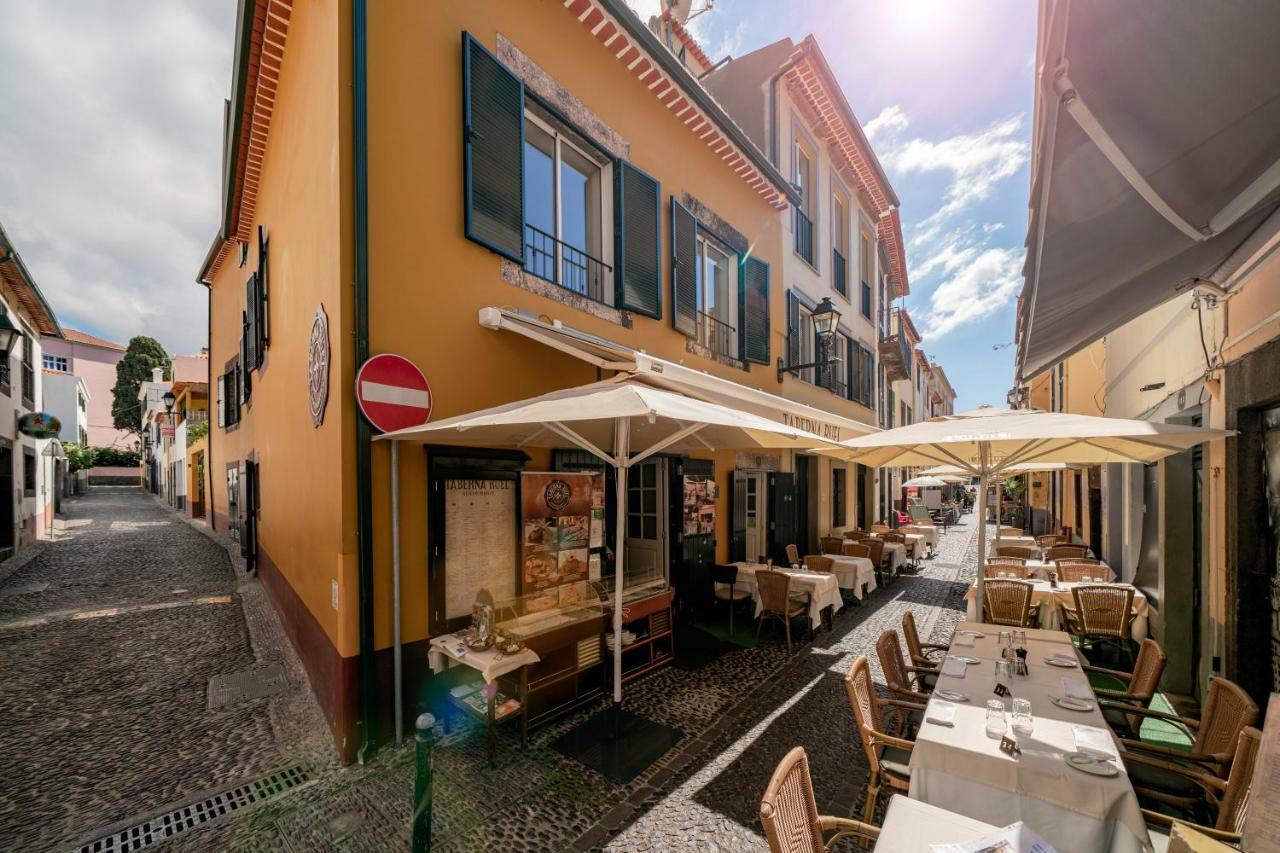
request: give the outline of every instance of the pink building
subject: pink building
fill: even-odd
[[[81,379],[89,393],[87,404],[87,433],[90,446],[133,449],[137,437],[126,431],[114,428],[112,414],[112,390],[116,381],[116,365],[127,351],[124,345],[102,339],[64,326],[65,340],[43,337],[43,367],[46,371],[73,374]]]

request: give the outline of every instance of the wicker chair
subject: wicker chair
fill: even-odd
[[[843,535],[846,540],[859,541],[866,538],[870,535],[865,531],[857,529],[850,529],[845,531]]]
[[[879,583],[883,584],[888,582],[892,574],[891,569],[885,567],[884,541],[875,537],[869,537],[861,543],[870,549],[868,557],[871,561],[875,570]]]
[[[1001,538],[1008,537],[1019,537],[1023,535],[1023,529],[1015,527],[1001,526],[999,529],[999,534]]]
[[[782,621],[784,628],[787,652],[791,652],[791,620],[803,615],[812,637],[812,630],[807,618],[810,594],[794,595],[790,592],[791,575],[775,570],[761,570],[754,573],[761,604],[757,627],[757,638],[765,621],[772,619]]]
[[[1103,570],[1099,562],[1085,563],[1072,559],[1055,561],[1054,570],[1060,582],[1077,583],[1082,582],[1085,577],[1101,580],[1100,575],[1110,576],[1110,569]]]
[[[1025,561],[1008,558],[993,558],[988,560],[984,566],[984,574],[986,578],[998,578],[1002,575],[1010,575],[1020,579],[1030,578],[1031,570],[1025,565]]]
[[[729,610],[730,637],[734,632],[734,612],[740,602],[748,601],[753,597],[750,589],[745,583],[742,587],[738,587],[738,567],[734,565],[724,565],[716,564],[712,570],[714,599],[727,603]]]
[[[843,556],[854,557],[869,558],[871,550],[870,545],[860,542],[846,541],[842,548],[842,552]]]
[[[1143,808],[1142,813],[1152,836],[1159,839],[1167,839],[1175,822],[1186,823],[1199,832],[1217,840],[1239,846],[1262,734],[1257,728],[1250,726],[1242,729],[1238,736],[1229,772],[1225,780],[1205,772],[1190,769],[1181,774],[1186,784],[1195,791],[1192,803],[1172,802],[1160,791],[1151,790],[1135,781],[1134,786],[1140,800],[1153,800],[1163,811]],[[1133,768],[1147,766],[1145,756],[1126,753],[1125,764],[1132,774]],[[1169,816],[1165,811],[1181,810],[1186,819]],[[1155,849],[1164,849],[1165,845],[1157,844]]]
[[[849,836],[873,842],[878,838],[878,827],[847,818],[818,815],[807,755],[803,747],[794,747],[782,759],[775,770],[761,800],[760,817],[772,853],[828,853],[839,839]],[[835,834],[824,840],[824,834],[834,830]]]
[[[886,629],[877,642],[876,647],[886,684],[893,698],[912,702],[927,703],[933,688],[925,682],[926,676],[937,676],[939,670],[935,667],[925,668],[905,665],[897,633],[892,629]]]
[[[1026,546],[1008,546],[1002,545],[995,548],[995,556],[1000,557],[1009,557],[1020,558],[1025,560],[1033,558],[1034,549]]]
[[[882,700],[876,694],[867,657],[859,656],[851,666],[844,680],[845,689],[852,708],[861,742],[870,770],[867,795],[863,813],[864,820],[871,821],[874,815],[880,791],[885,787],[907,793],[910,785],[909,763],[913,742],[889,732],[886,727],[885,715],[894,716],[899,722],[899,732],[906,724],[907,714],[911,711],[923,711],[925,706],[896,700]]]
[[[788,565],[792,566],[801,564],[801,561],[798,548],[795,544],[788,544],[785,549]]]
[[[1036,537],[1035,541],[1038,546],[1043,549],[1049,548],[1061,544],[1065,544],[1067,540],[1061,536],[1054,534],[1049,534]]]
[[[834,562],[829,556],[823,555],[806,555],[804,558],[804,568],[808,571],[822,573],[832,573],[834,566]]]
[[[892,530],[888,525],[881,523],[878,523],[871,525],[871,533],[876,534],[892,532]]]
[[[1061,605],[1063,626],[1066,631],[1080,638],[1082,642],[1116,642],[1124,654],[1132,660],[1131,637],[1131,625],[1136,615],[1133,609],[1134,588],[1103,584],[1082,584],[1072,588],[1073,607]]]
[[[1127,713],[1143,718],[1158,719],[1181,727],[1188,736],[1195,736],[1189,752],[1126,738],[1120,740],[1126,749],[1125,762],[1129,763],[1131,755],[1141,754],[1145,759],[1128,767],[1135,785],[1161,792],[1169,801],[1194,802],[1198,791],[1186,782],[1185,773],[1189,771],[1206,771],[1220,779],[1225,779],[1233,759],[1233,750],[1241,731],[1256,722],[1259,712],[1258,707],[1243,689],[1227,679],[1215,677],[1210,682],[1200,721],[1150,709],[1125,708]]]
[[[1033,584],[1022,580],[992,579],[985,582],[985,594],[984,609],[988,621],[995,624],[1016,627],[1034,627],[1038,624],[1039,614],[1038,608],[1033,602]]]
[[[938,662],[932,659],[930,655],[938,653],[945,655],[948,650],[948,645],[928,643],[922,643],[919,637],[913,613],[909,610],[905,610],[902,617],[902,627],[912,665],[921,668],[930,668],[938,666]]]
[[[1051,562],[1059,559],[1068,558],[1082,558],[1086,556],[1087,552],[1087,546],[1083,545],[1069,544],[1063,544],[1050,547],[1044,550],[1044,560]]]
[[[828,554],[841,555],[844,539],[842,536],[829,536],[825,537],[821,537],[819,541],[821,554]]]
[[[1148,708],[1157,690],[1167,659],[1165,652],[1155,640],[1149,638],[1142,640],[1132,673],[1128,673],[1086,665],[1085,671],[1112,677],[1126,684],[1124,691],[1095,687],[1094,692],[1102,702],[1102,712],[1108,724],[1121,737],[1139,737],[1142,718],[1127,711],[1128,707]]]

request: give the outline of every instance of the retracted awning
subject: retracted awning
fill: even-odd
[[[633,374],[649,384],[709,402],[727,406],[782,423],[788,426],[817,434],[831,441],[840,442],[879,430],[875,426],[851,419],[643,352],[565,325],[505,308],[487,307],[479,311],[479,324],[487,328],[514,332],[604,369]]]
[[[1231,3],[1168,2],[1164,0],[1042,0],[1038,44],[1031,213],[1018,320],[1018,379],[1024,381],[1182,291],[1206,281],[1228,289],[1280,243],[1280,97],[1280,52],[1275,46],[1280,29],[1280,4],[1270,0],[1241,0]]]

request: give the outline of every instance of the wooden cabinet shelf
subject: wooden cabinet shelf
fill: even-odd
[[[623,608],[623,628],[638,634],[638,639],[622,648],[622,682],[625,683],[669,664],[674,658],[674,638],[672,616],[672,604],[675,590],[669,589],[659,594],[625,604]],[[601,643],[605,655],[611,658],[614,652],[603,637]],[[606,623],[612,626],[612,608],[606,607]],[[612,682],[612,667],[608,670]]]

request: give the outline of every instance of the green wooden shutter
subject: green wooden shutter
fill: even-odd
[[[246,280],[245,289],[245,307],[243,317],[244,351],[244,363],[246,372],[257,367],[259,363],[257,348],[259,310],[257,304],[258,287],[256,273]]]
[[[744,361],[768,365],[770,359],[769,276],[769,264],[749,255],[741,266],[741,294],[742,357]]]
[[[269,312],[268,308],[269,292],[269,243],[267,239],[265,227],[260,225],[258,229],[258,240],[259,256],[257,278],[258,333],[258,364],[262,363],[262,352],[269,343]]]
[[[800,324],[799,301],[794,292],[788,289],[787,294],[787,363],[794,366],[800,362]]]
[[[845,395],[848,399],[861,402],[861,377],[863,364],[861,356],[861,346],[851,337],[846,339],[847,378],[845,390]]]
[[[672,316],[673,328],[693,338],[697,333],[697,303],[696,258],[697,224],[695,217],[672,197],[672,286],[673,308]]]
[[[523,196],[524,94],[522,82],[468,33],[463,33],[463,51],[464,204],[467,237],[519,263],[524,263],[524,200]]]
[[[862,387],[861,392],[866,405],[874,410],[874,387],[875,363],[873,351],[860,347],[863,361]]]
[[[619,243],[618,247],[617,302],[619,307],[657,319],[661,317],[661,221],[660,187],[658,182],[629,163],[619,162],[616,181]]]

